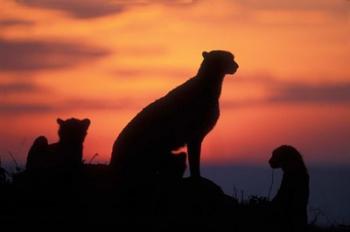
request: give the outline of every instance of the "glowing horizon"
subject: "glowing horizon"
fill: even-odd
[[[308,163],[350,163],[350,75],[348,64],[350,57],[350,3],[344,0],[314,0],[306,1],[250,0],[190,1],[178,0],[138,1],[104,0],[74,1],[34,0],[12,1],[0,0],[2,6],[0,18],[0,155],[4,161],[10,160],[6,153],[11,150],[23,164],[27,152],[36,136],[46,135],[51,143],[57,141],[57,131],[56,118],[89,118],[92,122],[85,142],[84,159],[88,161],[95,153],[99,153],[98,162],[108,162],[112,145],[118,134],[133,116],[145,106],[196,74],[202,59],[201,51],[221,49],[233,52],[240,67],[235,76],[226,76],[221,97],[221,116],[217,125],[204,141],[202,159],[204,163],[265,163],[273,149],[282,144],[291,144],[302,152]]]

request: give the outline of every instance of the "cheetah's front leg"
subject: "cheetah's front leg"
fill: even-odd
[[[190,142],[187,144],[188,152],[188,157],[190,169],[190,173],[191,177],[200,177],[200,160],[201,146],[202,140],[200,139],[196,140],[194,140]]]

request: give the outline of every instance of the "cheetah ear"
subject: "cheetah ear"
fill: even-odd
[[[58,120],[56,120],[59,125],[61,126],[64,122],[62,119],[58,118],[56,119]]]
[[[202,55],[204,59],[208,56],[209,53],[205,51],[204,52],[203,50]]]
[[[90,124],[90,120],[86,118],[87,119],[82,120],[82,122],[83,124],[86,129],[88,128]]]

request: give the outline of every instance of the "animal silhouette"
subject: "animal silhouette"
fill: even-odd
[[[70,169],[78,167],[82,164],[83,147],[83,143],[86,136],[88,128],[90,124],[90,120],[88,119],[81,120],[73,118],[68,119],[64,120],[58,118],[57,121],[59,128],[58,133],[59,137],[59,141],[55,143],[49,145],[46,136],[40,136],[36,138],[32,146],[29,151],[27,159],[26,168],[28,171],[42,169],[46,169],[61,168]]]
[[[165,164],[165,160],[169,160],[171,156],[175,156],[174,151],[187,146],[188,158],[191,177],[200,177],[200,161],[201,145],[204,138],[214,127],[219,117],[219,99],[221,92],[223,81],[226,74],[234,74],[238,68],[238,64],[234,61],[234,57],[229,51],[216,50],[202,53],[203,59],[197,75],[171,91],[166,95],[150,104],[135,116],[121,132],[115,142],[113,148],[110,165],[119,175],[140,176],[158,174]]]
[[[304,231],[307,224],[307,207],[309,195],[309,177],[308,172],[301,155],[294,147],[287,145],[282,145],[274,150],[268,164],[273,168],[281,168],[283,171],[283,175],[282,182],[277,194],[272,200],[272,204],[275,209],[277,214],[281,217],[279,221],[282,222],[285,231]]]

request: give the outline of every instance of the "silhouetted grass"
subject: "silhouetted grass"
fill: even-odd
[[[25,171],[13,174],[13,182],[0,183],[0,203],[1,207],[0,218],[1,225],[20,223],[27,223],[31,224],[44,223],[51,225],[71,223],[76,224],[109,224],[113,225],[128,224],[140,224],[149,225],[152,230],[177,229],[183,229],[185,225],[191,225],[198,229],[208,229],[212,231],[274,231],[275,225],[270,213],[270,202],[266,197],[252,196],[245,200],[243,196],[240,201],[232,197],[225,195],[219,187],[211,181],[204,179],[197,180],[189,178],[170,180],[161,179],[156,182],[130,187],[117,182],[112,177],[109,166],[100,164],[85,164],[79,171],[70,174],[68,178],[64,177],[64,173],[57,172],[37,173],[29,173]],[[322,227],[316,225],[316,221],[306,229],[311,232],[338,232],[349,231],[349,226],[342,225]]]

